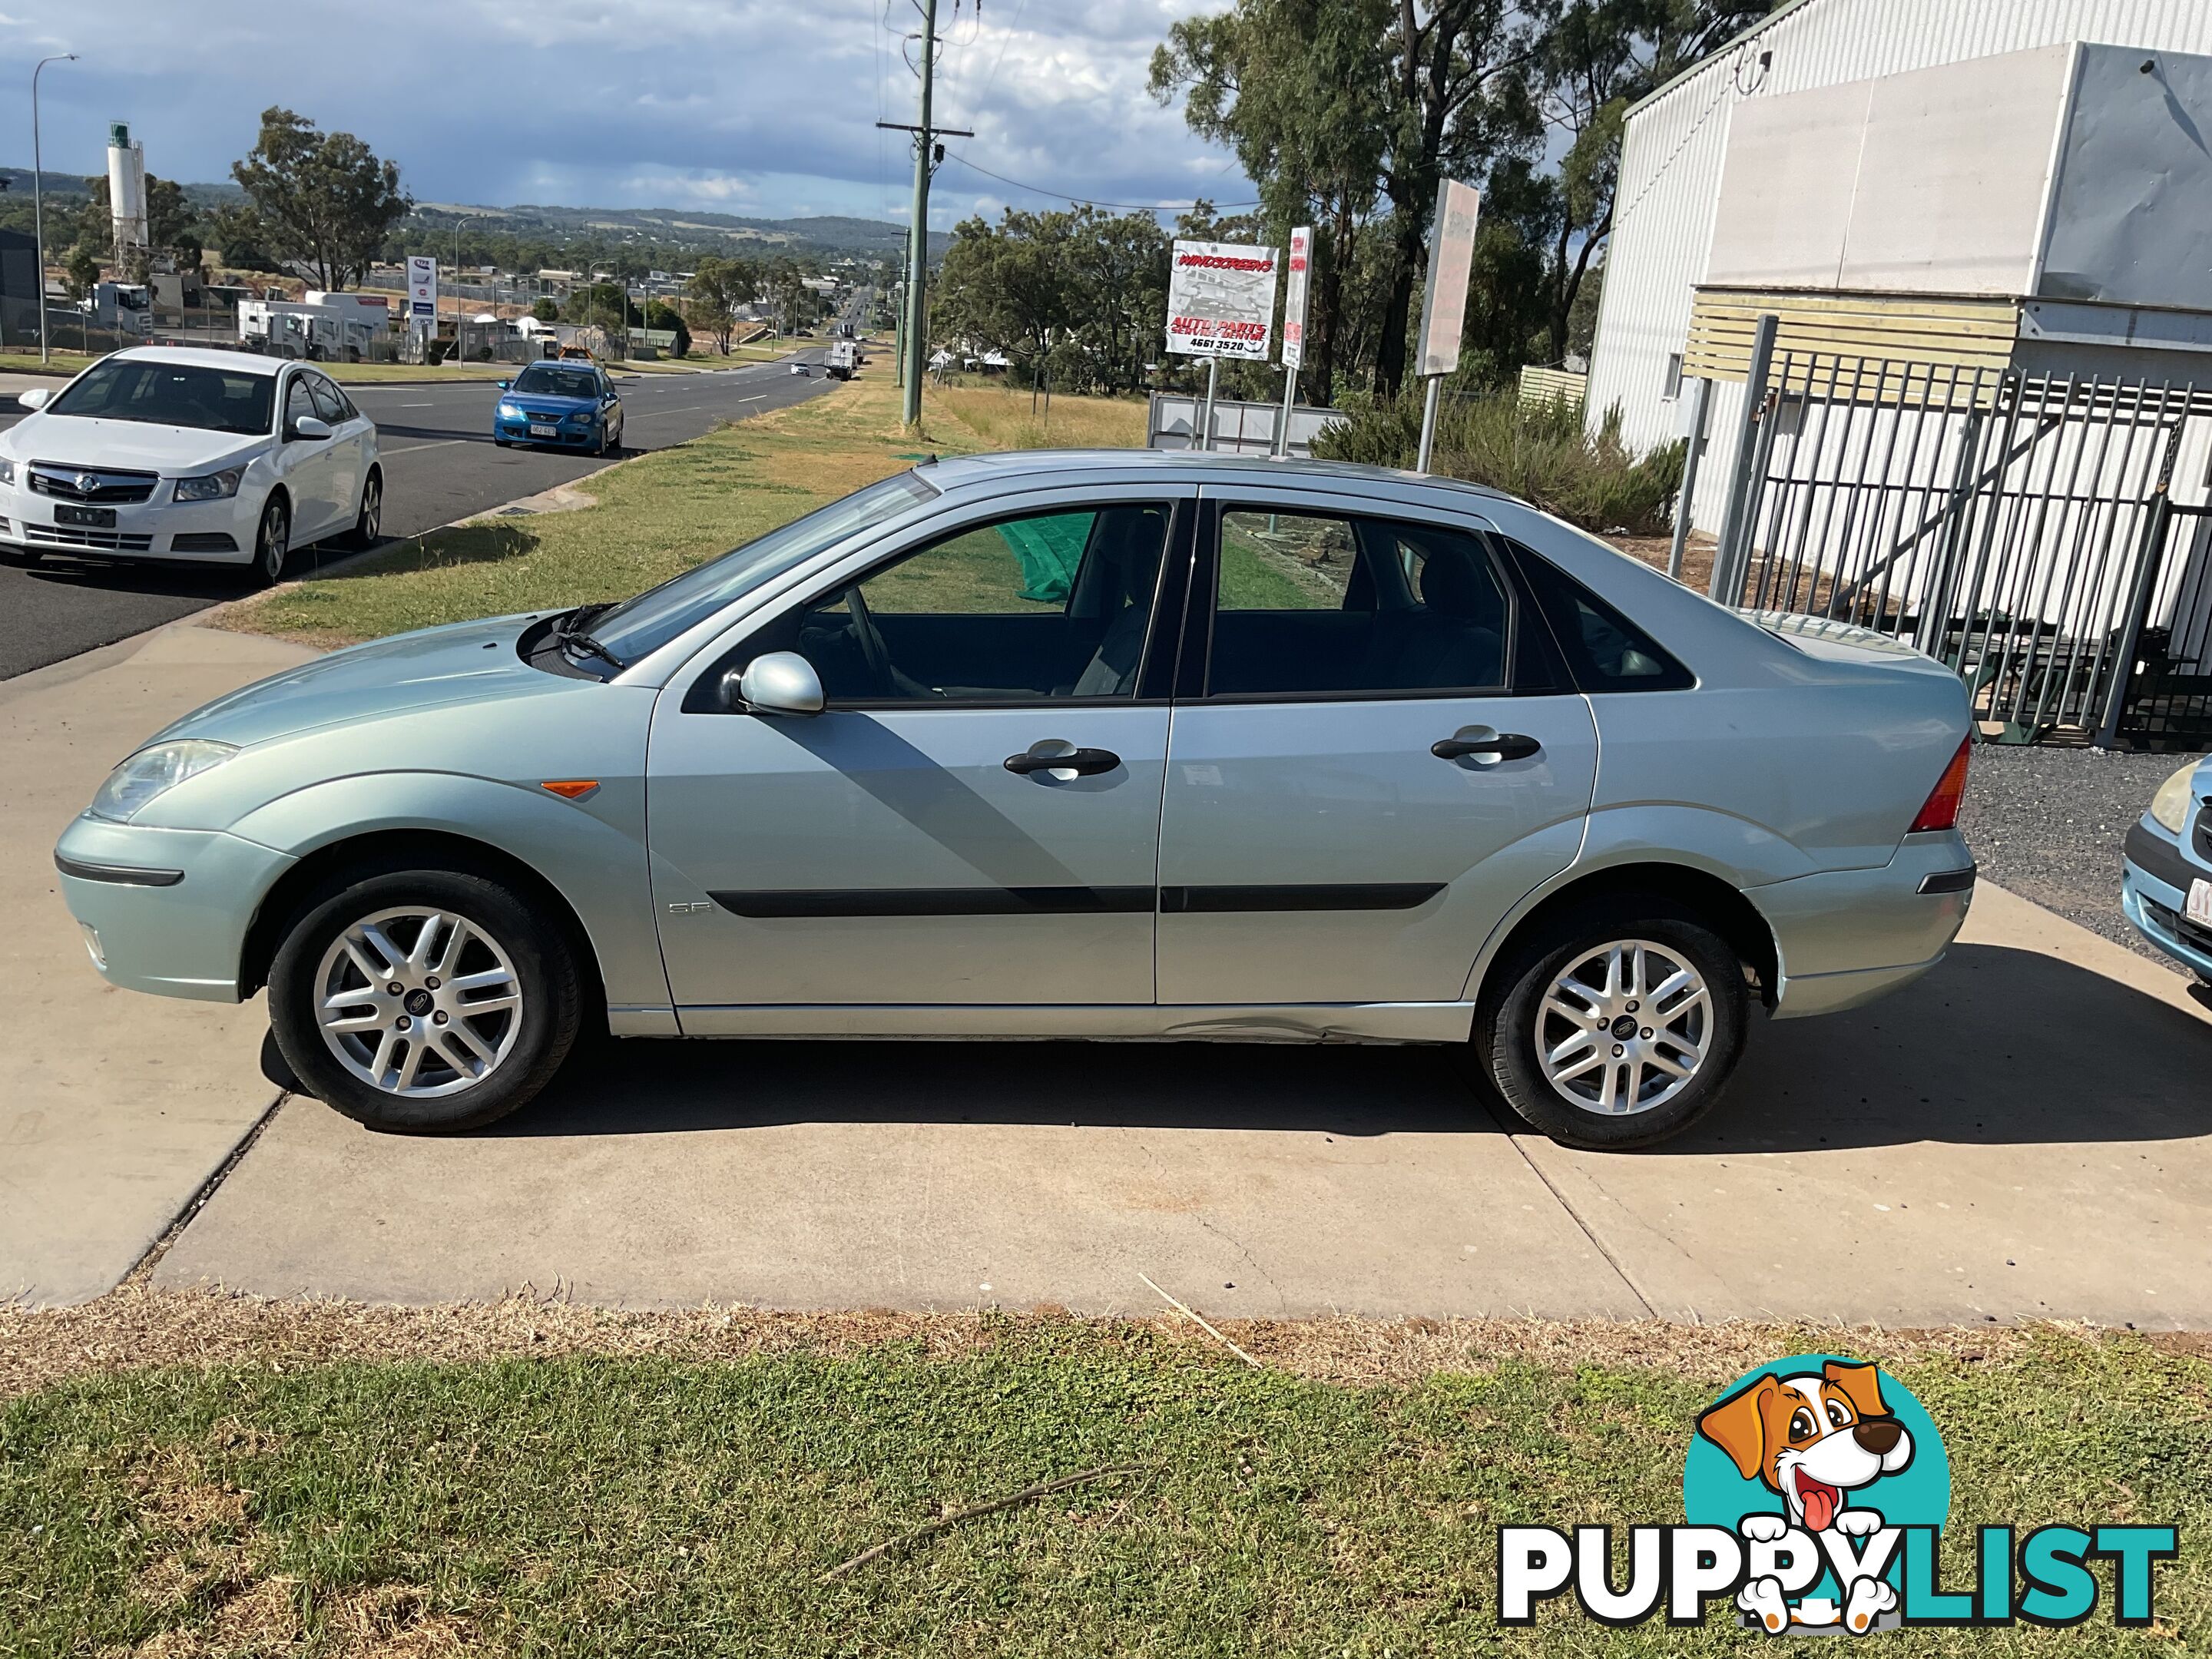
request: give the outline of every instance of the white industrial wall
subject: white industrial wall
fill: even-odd
[[[1802,90],[2077,40],[2177,52],[2212,53],[2212,0],[1796,0],[1742,40],[1641,104],[1629,117],[1618,199],[1621,205],[1609,248],[1586,404],[1594,425],[1615,404],[1623,410],[1623,439],[1641,448],[1679,437],[1690,399],[1664,398],[1668,356],[1683,349],[1696,285],[1705,278],[1733,107],[1745,98]],[[1741,409],[1741,387],[1714,386],[1708,445],[1692,520],[1700,529],[1716,530]],[[1757,68],[1760,52],[1772,54],[1766,70]]]

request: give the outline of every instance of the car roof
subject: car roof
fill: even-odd
[[[1182,482],[1224,483],[1297,482],[1308,483],[1338,483],[1391,495],[1416,492],[1440,494],[1488,502],[1517,502],[1518,498],[1490,488],[1436,475],[1350,462],[1272,456],[1146,448],[1015,451],[937,459],[917,468],[918,476],[947,493],[974,488],[1004,489],[1020,483],[1075,482],[1086,474],[1152,475]]]
[[[203,348],[133,346],[110,355],[131,360],[173,362],[223,369],[249,374],[272,376],[279,373],[289,360],[266,358],[252,353]]]

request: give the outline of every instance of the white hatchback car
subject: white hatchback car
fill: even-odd
[[[312,365],[206,349],[130,348],[100,359],[55,394],[40,387],[19,398],[33,413],[0,437],[0,543],[21,563],[53,553],[244,565],[262,583],[279,579],[289,548],[343,535],[361,547],[380,537],[382,486],[377,428],[329,378]]]

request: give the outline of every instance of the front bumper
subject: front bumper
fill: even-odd
[[[2122,895],[2123,915],[2149,943],[2209,981],[2212,981],[2212,932],[2187,921],[2185,912],[2188,888],[2194,880],[2212,880],[2212,866],[2200,867],[2184,854],[2179,843],[2166,840],[2140,822],[2130,830],[2125,841]]]
[[[203,1000],[238,1002],[245,937],[260,901],[293,860],[289,855],[225,832],[149,828],[115,823],[85,814],[72,823],[55,848],[63,898],[82,929],[96,969],[111,982],[123,988]]]
[[[155,558],[201,562],[241,563],[251,560],[258,527],[258,503],[246,499],[248,491],[219,501],[180,503],[167,499],[174,486],[166,477],[155,486],[154,499],[141,503],[115,503],[113,528],[58,525],[55,500],[23,487],[24,469],[19,463],[16,484],[0,487],[0,543],[40,553],[80,555],[106,558]]]
[[[495,436],[510,443],[542,445],[562,447],[588,447],[598,443],[603,423],[596,417],[580,423],[563,418],[556,422],[558,430],[554,437],[532,434],[532,421],[526,417],[514,420],[495,416]],[[536,424],[542,426],[549,423],[540,419]]]
[[[1828,872],[1745,890],[1745,896],[1765,917],[1775,936],[1781,969],[1774,1017],[1793,1018],[1843,1011],[1873,1000],[1919,977],[1940,962],[1965,921],[1972,896],[1976,865],[1962,836],[1954,831],[1908,835],[1888,865],[1875,869]]]

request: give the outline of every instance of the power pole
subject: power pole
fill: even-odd
[[[920,422],[921,383],[926,357],[925,304],[928,193],[933,163],[943,156],[936,140],[942,136],[974,137],[971,131],[934,127],[931,125],[937,0],[918,0],[923,16],[919,69],[921,84],[918,125],[879,122],[878,126],[912,132],[915,149],[915,171],[909,230],[908,282],[906,305],[902,420],[909,427]]]

